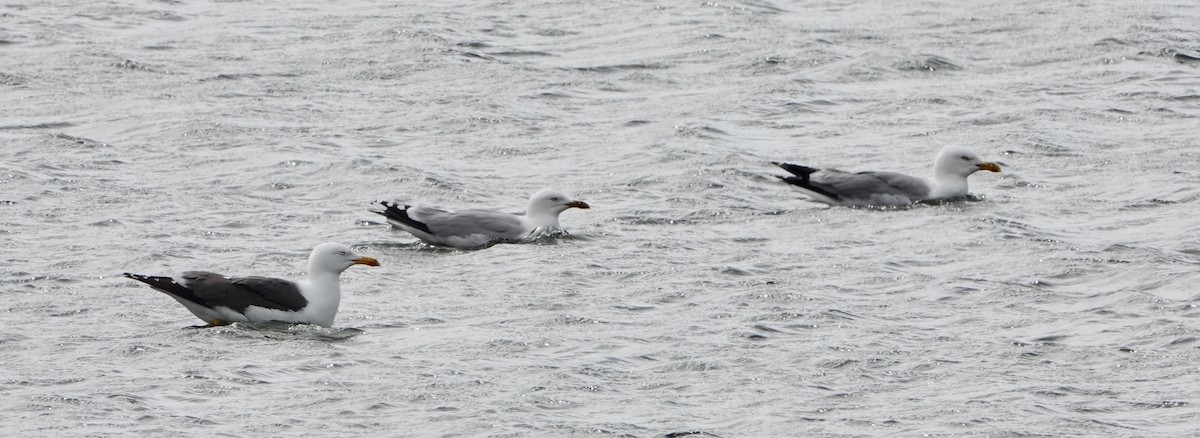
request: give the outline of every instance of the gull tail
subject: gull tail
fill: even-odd
[[[771,163],[792,174],[794,176],[780,176],[776,175],[776,177],[785,182],[803,189],[829,198],[834,201],[839,201],[839,196],[827,188],[815,183],[810,180],[810,175],[821,170],[819,169],[801,165],[779,162],[773,162]]]
[[[416,220],[408,215],[407,210],[412,206],[408,205],[401,207],[398,204],[381,201],[380,203],[385,209],[382,211],[373,211],[377,214],[384,216],[390,222],[397,225],[403,224],[431,235],[433,234],[425,223]]]
[[[203,305],[205,304],[192,290],[179,284],[172,277],[152,276],[129,273],[123,273],[124,276],[144,283],[150,286],[154,289],[172,296]]]

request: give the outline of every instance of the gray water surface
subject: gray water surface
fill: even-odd
[[[7,436],[221,435],[234,436],[1179,436],[1200,434],[1200,218],[1200,8],[1188,1],[478,2],[173,1],[33,2],[0,4],[0,421]],[[384,264],[345,272],[342,306],[334,329],[266,323],[190,330],[199,321],[180,305],[119,273],[169,274],[187,269],[299,278],[309,249],[324,241],[343,241]],[[971,177],[974,199],[897,209],[824,208],[777,182],[773,159],[853,170],[890,170],[926,175],[939,148],[966,145],[1005,170]],[[557,188],[594,206],[562,214],[567,236],[470,252],[426,247],[368,211],[377,200],[516,209],[543,187]]]

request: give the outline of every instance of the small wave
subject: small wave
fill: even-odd
[[[986,201],[986,199],[983,195],[971,194],[961,196],[931,200],[920,201],[914,204],[934,206],[953,205],[981,202]]]
[[[225,74],[219,74],[213,77],[202,79],[199,82],[203,82],[219,80],[233,80],[254,79],[266,77],[295,78],[301,75],[294,73],[227,73]]]
[[[103,227],[108,226],[121,226],[125,225],[123,222],[117,219],[106,219],[99,221],[94,222],[87,224],[90,226],[99,226]]]
[[[955,71],[962,70],[963,67],[952,61],[946,58],[934,55],[924,55],[924,57],[918,59],[901,61],[895,65],[896,69],[904,71],[928,71],[932,72],[939,71]]]
[[[564,240],[590,240],[570,233],[565,229],[558,227],[539,227],[532,232],[529,236],[516,243],[545,244],[554,244]],[[497,242],[501,244],[506,242]]]
[[[822,312],[821,316],[825,318],[843,320],[864,320],[868,319],[868,318],[845,311],[837,309],[829,309],[829,310]]]
[[[282,182],[274,182],[262,187],[264,190],[271,191],[289,190],[297,187],[293,184]]]
[[[600,73],[609,73],[621,71],[655,70],[668,69],[669,66],[659,63],[652,63],[642,64],[623,64],[581,67],[576,67],[571,69],[578,71]]]
[[[648,305],[636,305],[623,304],[611,306],[615,309],[631,312],[641,312],[653,310],[658,309],[658,306]]]
[[[417,240],[409,240],[401,242],[397,241],[369,242],[360,244],[362,248],[374,248],[382,252],[386,252],[392,248],[409,250],[424,251],[443,254],[459,254],[464,253],[465,249],[433,245],[420,240],[403,231],[396,230],[396,234]],[[389,226],[391,224],[364,221],[372,225]],[[356,249],[360,245],[355,245]],[[475,248],[480,249],[487,247]]]
[[[0,85],[13,86],[25,85],[29,80],[23,77],[5,73],[0,72]]]
[[[708,432],[695,430],[690,430],[686,431],[672,432],[664,434],[664,438],[674,438],[697,437],[712,437],[716,438],[720,435],[713,434]]]
[[[38,129],[58,129],[76,126],[75,124],[66,122],[48,122],[44,123],[23,125],[16,125],[0,126],[0,130]]]
[[[113,66],[118,68],[138,71],[157,72],[157,70],[147,66],[144,64],[128,59],[124,59],[120,61],[113,64]]]
[[[1200,54],[1192,52],[1176,51],[1172,57],[1178,62],[1185,63],[1191,63],[1200,62]]]
[[[485,54],[475,52],[471,51],[451,51],[464,57],[492,61],[496,60],[496,58],[492,56]]]
[[[539,98],[562,99],[568,99],[584,97],[578,94],[566,91],[547,91],[541,92],[531,97]]]
[[[507,57],[552,57],[557,55],[548,52],[529,50],[511,50],[507,51],[492,52],[488,55]]]
[[[724,369],[725,367],[717,363],[698,360],[680,360],[656,367],[656,371],[668,373],[683,372],[700,372]]]
[[[334,342],[347,340],[365,332],[359,329],[341,327],[327,328],[309,324],[302,324],[270,321],[272,322],[257,322],[253,323],[239,322],[224,326],[215,327],[195,326],[191,328],[224,336],[229,336],[241,338],[256,338],[282,340],[314,340]]]
[[[77,137],[61,133],[56,133],[51,135],[55,139],[65,140],[76,145],[90,147],[105,147],[109,146],[108,144],[82,137]]]
[[[675,128],[676,135],[683,137],[690,137],[708,139],[712,139],[729,136],[729,133],[718,128],[706,125],[677,125]]]
[[[565,316],[554,317],[549,323],[549,325],[578,325],[601,324],[610,324],[610,322],[581,316],[563,315]]]
[[[157,20],[164,21],[180,22],[188,20],[188,18],[168,12],[156,11],[150,18]]]

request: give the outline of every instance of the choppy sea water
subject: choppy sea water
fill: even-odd
[[[1186,1],[866,2],[348,2],[172,1],[19,2],[0,5],[0,419],[8,435],[479,436],[1182,436],[1200,431],[1200,297],[1200,147],[1200,9]],[[381,269],[352,268],[344,274],[341,311],[334,329],[273,324],[187,329],[200,322],[174,301],[118,274],[204,269],[236,275],[301,276],[309,249],[322,241],[342,241],[383,262]],[[1004,165],[1004,173],[972,176],[973,200],[897,209],[823,208],[775,181],[772,159],[854,170],[893,170],[925,175],[937,149],[960,144]],[[368,212],[377,199],[516,209],[544,186],[564,191],[594,206],[561,216],[570,236],[470,252],[427,247]]]

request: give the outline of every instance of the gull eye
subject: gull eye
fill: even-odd
[[[960,158],[965,161],[970,161],[970,159],[969,157],[964,155]]]
[[[553,197],[549,200],[556,202],[560,201],[560,198],[558,197]]]
[[[348,252],[346,251],[339,251],[339,255],[343,256],[347,256],[348,254]]]

